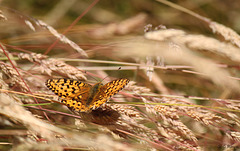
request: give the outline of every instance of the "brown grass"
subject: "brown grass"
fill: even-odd
[[[185,29],[169,28],[162,25],[155,29],[147,23],[154,18],[158,25],[156,13],[149,14],[140,12],[132,16],[128,16],[113,23],[107,23],[80,25],[75,24],[82,16],[81,15],[65,29],[55,29],[54,25],[49,25],[43,21],[28,17],[14,10],[3,8],[0,13],[2,39],[0,45],[0,126],[0,150],[128,150],[232,150],[240,148],[240,119],[239,115],[240,107],[239,65],[240,59],[240,38],[236,31],[232,29],[170,2],[163,0],[156,0],[184,13],[203,23],[212,30],[212,36],[199,32],[193,35]],[[111,100],[99,108],[88,113],[82,112],[72,112],[64,105],[59,102],[60,98],[49,91],[45,85],[45,81],[50,78],[62,78],[74,79],[92,84],[100,81],[105,84],[109,81],[119,78],[127,78],[131,80],[124,90],[115,95]],[[109,18],[117,16],[98,7],[99,13],[111,14]],[[145,33],[142,32],[145,25]],[[154,3],[156,6],[161,3]],[[59,9],[60,5],[55,8]],[[67,8],[71,8],[70,4]]]

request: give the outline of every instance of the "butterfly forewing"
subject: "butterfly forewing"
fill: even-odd
[[[86,83],[81,82],[76,80],[68,79],[48,79],[46,83],[47,87],[50,89],[57,95],[64,99],[67,98],[74,98],[79,95],[87,95],[87,93],[91,88],[92,86]]]
[[[47,87],[51,90],[57,95],[63,99],[62,102],[66,104],[69,107],[79,109],[77,108],[82,108],[82,103],[84,102],[84,98],[87,98],[89,94],[89,92],[92,87],[92,86],[86,83],[81,82],[76,80],[68,79],[48,79],[46,83]]]
[[[103,104],[107,102],[109,99],[111,97],[117,93],[121,90],[128,84],[130,80],[122,78],[123,79],[118,79],[110,82],[106,84],[99,89],[99,91],[93,99],[91,105],[89,106],[91,109],[95,109],[99,107]]]

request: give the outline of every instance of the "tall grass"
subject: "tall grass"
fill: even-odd
[[[162,0],[158,0],[154,2],[132,3],[148,7],[158,6],[164,4],[177,11],[186,13],[183,20],[190,16],[209,29],[208,34],[199,32],[194,34],[183,28],[170,28],[163,25],[155,27],[147,24],[154,21],[158,24],[159,11],[147,13],[140,13],[120,19],[118,15],[96,6],[108,6],[108,2],[87,4],[83,2],[74,2],[85,7],[85,12],[81,15],[66,28],[57,30],[54,26],[62,25],[50,25],[44,21],[27,16],[23,12],[1,7],[1,25],[0,64],[1,71],[0,78],[0,114],[0,150],[136,150],[230,150],[239,149],[240,135],[239,129],[240,125],[239,77],[240,47],[239,36],[236,31],[226,26],[178,5]],[[98,82],[106,83],[117,78],[127,78],[131,80],[124,90],[120,92],[99,108],[89,113],[81,112],[73,113],[63,104],[59,102],[60,98],[52,93],[45,85],[45,81],[51,78],[64,78],[75,79],[87,83],[94,84]],[[87,13],[93,15],[92,20],[98,20],[100,24],[75,25]],[[64,13],[74,5],[70,4],[56,15]],[[61,1],[51,11],[59,10],[63,5]],[[118,18],[117,22],[104,23],[107,19]],[[101,18],[96,12],[100,14],[107,14],[109,18]],[[118,2],[118,9],[122,3]],[[53,16],[51,23],[55,22]]]

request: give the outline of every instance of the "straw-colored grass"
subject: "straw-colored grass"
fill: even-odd
[[[59,2],[45,18],[52,24],[26,16],[22,12],[7,8],[1,8],[0,17],[1,21],[0,66],[0,150],[127,150],[192,150],[196,151],[205,150],[236,150],[240,148],[240,88],[239,84],[240,38],[236,31],[217,22],[212,19],[202,16],[176,4],[163,0],[157,0],[153,3],[148,2],[136,3],[147,9],[165,4],[170,8],[185,13],[183,18],[191,17],[207,26],[212,35],[199,31],[194,33],[183,28],[172,28],[162,25],[155,28],[147,23],[152,22],[159,24],[159,9],[147,13],[139,12],[134,15],[129,15],[122,17],[100,7],[93,9],[101,4],[96,1],[88,5],[83,2],[73,2],[60,11],[54,20],[53,13],[63,6],[64,2]],[[98,82],[106,83],[119,78],[127,78],[131,80],[126,87],[99,108],[88,112],[82,112],[70,111],[64,104],[60,102],[61,98],[52,93],[45,85],[46,80],[53,78],[64,78],[78,80],[85,83],[94,84]],[[74,3],[87,7],[83,14],[78,16],[75,21],[68,22],[68,26],[63,29],[56,29],[62,26],[53,24],[57,22],[65,23],[58,19],[64,16],[68,9],[75,8]],[[93,24],[77,25],[82,17],[88,13],[92,15]],[[108,14],[109,18],[98,16],[96,9],[101,14]],[[117,21],[106,24],[105,22],[114,17]],[[168,15],[173,16],[168,9]],[[200,28],[200,24],[194,28]],[[121,6],[121,2],[116,2]],[[187,26],[188,22],[183,25]]]

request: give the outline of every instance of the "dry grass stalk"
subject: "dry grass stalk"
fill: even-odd
[[[217,123],[221,124],[222,123],[228,124],[224,122],[229,121],[221,117],[209,112],[210,111],[204,110],[203,110],[195,108],[190,108],[192,109],[182,109],[183,112],[184,110],[186,114],[194,119],[194,120],[199,121],[206,125],[213,125]]]
[[[174,140],[180,144],[183,142],[185,143],[190,149],[192,145],[184,141],[185,139],[186,138],[187,138],[193,141],[194,145],[200,147],[197,145],[197,141],[198,141],[196,137],[190,129],[186,127],[186,125],[182,123],[179,119],[178,115],[173,111],[177,111],[174,108],[167,112],[164,112],[167,110],[164,110],[171,107],[156,106],[147,104],[145,104],[146,108],[146,111],[150,113],[154,116],[155,119],[158,126],[158,128],[161,134],[167,138],[172,138],[170,139]],[[146,103],[152,103],[146,99],[142,97],[140,98]],[[158,121],[164,121],[161,123],[157,122]],[[172,113],[173,113],[173,115],[169,115]],[[174,146],[177,147],[178,145]],[[169,125],[171,126],[166,126]]]
[[[7,21],[7,17],[5,16],[1,10],[0,11],[0,20],[3,21]]]
[[[194,35],[186,34],[184,31],[172,29],[167,29],[169,30],[162,30],[146,33],[146,38],[149,39],[161,41],[170,40],[174,42],[179,44],[183,44],[187,47],[194,50],[202,50],[212,52],[217,55],[223,56],[226,57],[231,60],[238,62],[240,61],[240,57],[239,48],[233,46],[233,45],[221,42],[213,38],[208,37],[201,35]]]
[[[177,120],[178,118],[179,120],[179,115],[177,114],[177,110],[175,108],[168,106],[164,106],[156,105],[155,107],[154,105],[154,109],[158,112],[157,113],[161,115],[162,114],[163,116],[161,117],[165,117]]]
[[[130,33],[132,31],[136,30],[136,29],[141,27],[145,24],[147,17],[147,15],[143,13],[140,13],[133,17],[128,19],[121,22],[117,25],[116,33],[119,34],[124,35]]]
[[[147,15],[143,13],[141,13],[133,17],[123,21],[119,23],[113,23],[106,25],[103,26],[93,30],[89,31],[88,33],[92,38],[97,39],[107,38],[112,37],[112,36],[117,34],[124,35],[132,32],[139,28],[143,27],[146,21],[147,17]]]
[[[148,75],[149,81],[152,81],[152,77],[154,72],[154,68],[153,67],[155,63],[153,61],[153,57],[151,56],[149,57],[148,55],[146,58],[146,67],[147,65],[146,73],[147,77]]]
[[[24,139],[23,141],[22,139],[22,143],[17,146],[15,146],[10,150],[14,151],[18,151],[23,150],[27,151],[36,150],[50,150],[59,151],[63,151],[63,147],[59,146],[60,145],[52,144],[40,143],[36,144],[35,142]]]
[[[0,48],[0,57],[6,57],[5,53],[6,53],[10,58],[13,58],[13,55],[11,53],[9,53],[9,51],[6,49],[6,47],[1,43],[0,44],[2,48],[5,49],[3,50]],[[13,64],[16,66],[17,64],[15,60],[11,60]],[[4,53],[4,52],[6,52]]]
[[[138,86],[134,85],[137,83],[133,81],[130,81],[126,87],[125,88],[125,89],[133,92],[137,94],[145,93],[149,93],[150,91],[150,89],[145,87]]]
[[[43,59],[47,59],[48,57],[46,55],[34,53],[29,54],[25,53],[19,53],[18,56],[20,59],[26,59],[33,63],[39,63],[40,64]]]
[[[123,148],[127,150],[131,150],[130,148],[116,142],[114,143],[113,144],[112,140],[105,136],[95,136],[95,141],[93,142],[89,140],[84,136],[80,136],[56,127],[51,124],[48,124],[41,120],[34,117],[30,112],[25,110],[25,109],[14,102],[10,97],[5,94],[1,93],[1,99],[0,103],[1,111],[0,109],[1,114],[6,116],[23,124],[29,129],[27,130],[33,131],[35,135],[36,134],[40,135],[49,141],[47,142],[50,143],[55,143],[57,149],[58,147],[62,148],[58,145],[64,144],[64,142],[58,141],[60,140],[54,137],[52,137],[57,135],[58,134],[62,135],[66,137],[65,142],[70,145],[78,146],[92,146],[92,147],[100,149],[107,148],[111,150],[114,149],[119,149],[123,147]],[[41,145],[39,146],[40,148],[42,143],[39,143],[41,144],[36,143],[36,145]],[[28,146],[32,149],[36,146]],[[50,147],[47,144],[47,146],[43,145],[46,147]],[[112,145],[116,143],[119,145]]]
[[[174,105],[170,107],[168,106],[155,106],[146,104],[145,106],[147,107],[147,111],[155,115],[156,120],[158,120],[162,121],[163,125],[159,123],[158,122],[158,127],[162,135],[181,142],[185,140],[185,138],[187,138],[193,140],[197,144],[198,140],[191,130],[187,128],[185,124],[180,121],[178,116],[179,112],[186,114],[195,120],[199,121],[206,125],[210,125],[210,127],[215,125],[218,124],[225,125],[229,125],[235,123],[235,122],[230,120],[214,114],[207,110],[199,109],[201,108],[178,106],[174,106]],[[177,104],[179,104],[179,100],[177,100],[170,98],[164,98],[160,99],[162,103]],[[237,140],[237,136],[233,135],[231,139]],[[151,103],[145,99],[141,99],[146,103]],[[170,127],[166,127],[166,125],[170,125],[168,124],[172,125]],[[233,134],[238,133],[236,132],[232,131]],[[191,145],[187,143],[188,144],[187,146]],[[155,99],[153,100],[157,100],[159,99]]]
[[[157,120],[164,121],[163,123],[168,125],[169,123],[171,126],[171,128],[174,132],[175,130],[177,135],[177,132],[179,136],[180,136],[179,134],[182,133],[183,137],[186,137],[192,140],[196,143],[197,142],[197,138],[196,137],[189,128],[179,120],[179,116],[178,114],[179,108],[175,106],[161,106],[155,105],[157,106],[154,106],[155,114]],[[173,103],[173,102],[170,98],[167,102],[169,103]]]
[[[237,46],[240,48],[240,36],[233,30],[232,29],[225,26],[216,22],[210,22],[209,26],[213,31],[215,33],[219,34],[224,37],[225,40],[228,41]]]
[[[44,66],[48,68],[49,70],[47,71],[51,71],[60,72],[60,74],[61,74],[68,77],[69,78],[84,80],[86,80],[86,78],[82,72],[78,69],[74,67],[56,59],[50,59],[46,60],[43,60],[42,63],[44,69]]]
[[[59,129],[50,125],[46,124],[40,120],[34,117],[30,112],[25,110],[25,109],[14,102],[8,95],[1,93],[1,114],[6,115],[4,116],[10,117],[15,120],[22,123],[31,130],[35,131],[37,133],[41,133],[42,135],[43,136],[51,140],[52,139],[53,132],[51,131],[58,131]]]
[[[19,76],[15,69],[10,66],[9,66],[5,64],[1,63],[0,66],[0,67],[2,71],[9,79],[10,84],[11,84],[20,88],[22,91],[27,92],[28,92],[28,88],[27,87],[20,77]]]
[[[213,128],[216,125],[220,126],[221,125],[226,127],[229,125],[233,125],[237,124],[238,126],[239,127],[237,115],[235,114],[230,114],[233,115],[232,120],[227,119],[210,112],[209,110],[200,109],[200,108],[187,107],[171,106],[171,108],[173,108],[177,110],[179,112],[183,112],[181,113],[186,114],[192,118],[197,121],[199,121],[203,124],[207,125],[209,128]],[[161,111],[157,113],[161,113],[162,117],[166,116],[164,115],[166,114],[169,118],[170,116],[168,115],[172,113],[168,113],[172,110],[168,109],[168,112],[161,109],[164,107],[157,106],[154,108],[158,109],[158,111]],[[230,134],[228,133],[227,132],[227,136],[233,140],[238,141],[238,136],[236,135],[230,135],[232,134],[238,134],[238,132],[232,131],[231,130]],[[182,123],[178,121],[176,122],[178,123],[173,122],[173,124],[170,119],[171,124],[175,125],[175,127],[176,131],[179,127],[181,128]],[[177,100],[172,99],[168,99],[167,103],[171,103],[175,104]],[[163,121],[167,122],[165,121],[169,122],[168,118]],[[187,133],[184,135],[190,136],[192,136]],[[220,130],[216,129],[214,130],[218,131]],[[184,130],[181,130],[181,132],[184,132]],[[231,113],[227,113],[228,115]],[[183,129],[185,126],[184,124]],[[234,118],[235,116],[236,118],[236,119]],[[192,137],[195,138],[195,137],[196,136]],[[178,126],[179,123],[180,125]],[[186,132],[188,132],[187,130]],[[179,134],[178,132],[177,134]],[[198,142],[197,140],[196,142]],[[179,105],[179,102],[178,103]],[[159,109],[160,107],[160,110]]]
[[[162,136],[164,136],[164,140],[170,144],[171,144],[173,149],[176,150],[195,150],[200,151],[203,149],[195,143],[188,142],[190,141],[185,138],[180,136],[179,137],[179,132],[177,131],[175,131],[169,126],[158,123],[158,125],[157,123],[158,129]]]
[[[158,76],[156,72],[154,72],[153,75],[152,79],[152,83],[157,89],[161,94],[169,94],[169,90],[167,88],[164,84],[163,80]]]
[[[185,36],[183,35],[177,37],[176,35],[179,35],[179,33],[185,33],[177,30],[166,30],[162,31],[158,31],[147,33],[146,37],[152,40],[141,40],[139,39],[134,42],[127,43],[117,46],[117,50],[114,54],[123,57],[130,56],[128,55],[137,56],[143,58],[150,55],[153,56],[162,56],[167,63],[174,63],[176,62],[193,66],[193,70],[195,70],[199,72],[203,75],[210,79],[215,83],[223,88],[228,88],[235,92],[239,92],[240,88],[238,83],[239,82],[235,80],[230,78],[230,74],[228,71],[218,67],[215,62],[209,59],[206,59],[191,51],[188,47],[188,43],[184,43],[179,39],[184,39]],[[166,44],[168,43],[161,41],[164,39],[169,41],[172,36],[172,43]],[[132,51],[125,51],[127,46]],[[174,39],[173,36],[176,36]]]
[[[158,134],[153,130],[152,130],[141,124],[139,124],[139,121],[143,120],[143,119],[139,112],[133,110],[133,108],[129,106],[124,105],[112,104],[114,105],[105,104],[100,108],[91,112],[92,113],[75,113],[81,116],[82,120],[86,122],[90,122],[104,126],[110,130],[111,131],[117,134],[122,137],[126,138],[130,137],[125,134],[118,131],[118,129],[123,130],[142,137],[148,137],[152,139],[153,140],[157,140],[158,138]]]
[[[30,53],[32,54],[21,53],[17,56],[21,59],[26,59],[32,62],[40,64],[40,68],[39,66],[41,72],[44,73],[44,72],[48,74],[48,75],[52,75],[52,73],[53,71],[58,73],[69,78],[82,80],[86,80],[86,78],[82,72],[78,69],[77,68],[67,64],[65,62],[50,58],[51,59],[46,59],[45,60],[46,56],[40,54]]]
[[[236,124],[239,128],[240,126],[240,119],[238,115],[233,113],[226,113],[232,120],[232,122],[229,120],[229,123],[232,123],[234,125]]]
[[[229,132],[231,133],[227,133],[227,135],[229,138],[238,142],[240,142],[240,132]]]
[[[52,27],[48,25],[44,22],[40,20],[36,20],[36,24],[46,29],[51,33],[59,40],[62,42],[67,44],[77,51],[79,53],[83,56],[81,57],[86,57],[88,56],[84,50],[80,48],[77,44],[70,40],[65,36],[61,34],[60,34]]]
[[[211,29],[212,29],[213,33],[216,33],[221,35],[226,41],[230,42],[235,45],[239,47],[240,49],[240,36],[234,30],[219,23],[215,22],[210,19],[200,15],[190,10],[168,1],[164,0],[156,0],[169,6],[179,10],[197,18],[202,21],[208,24]]]
[[[226,125],[231,124],[231,121],[228,120],[224,118],[213,113],[209,110],[194,107],[182,106],[174,106],[174,105],[170,107],[175,109],[179,113],[175,113],[173,114],[178,114],[180,113],[185,114],[189,116],[194,119],[194,120],[199,121],[203,124],[208,125],[214,125],[215,123],[220,124],[224,124]],[[177,104],[184,104],[188,105],[189,100],[185,99],[177,99],[164,97],[160,99],[154,99],[154,100],[162,103]],[[158,109],[158,106],[157,107]]]
[[[223,103],[223,101],[221,102],[217,102],[220,103],[223,105],[224,105],[230,109],[239,110],[240,110],[240,102],[234,102],[230,100],[225,99]]]

